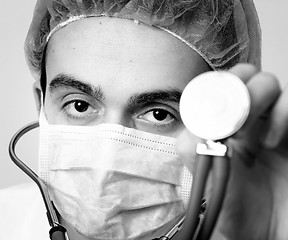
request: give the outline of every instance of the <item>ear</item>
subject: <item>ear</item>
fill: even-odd
[[[39,115],[42,103],[42,92],[40,84],[40,81],[36,81],[33,85],[33,92],[35,101],[38,114]]]

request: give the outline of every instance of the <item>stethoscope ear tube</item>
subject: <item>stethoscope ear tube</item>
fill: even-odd
[[[9,154],[12,161],[23,171],[36,183],[39,188],[40,191],[44,201],[47,212],[47,216],[49,224],[52,227],[50,231],[50,239],[53,240],[63,240],[67,239],[65,235],[66,229],[62,226],[59,223],[58,218],[54,210],[53,205],[49,197],[48,192],[46,186],[40,177],[36,174],[26,165],[18,158],[15,152],[15,148],[17,143],[22,136],[26,133],[40,126],[38,122],[33,122],[29,124],[20,129],[12,138],[9,144]]]

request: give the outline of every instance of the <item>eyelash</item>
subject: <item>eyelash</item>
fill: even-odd
[[[162,123],[161,121],[157,122],[150,122],[148,123],[158,128],[164,127],[168,127],[167,128],[173,125],[174,123],[175,125],[177,120],[178,122],[178,118],[174,115],[176,114],[171,113],[171,111],[166,109],[166,108],[161,107],[157,106],[157,107],[150,108],[146,111],[143,111],[143,113],[141,113],[139,118],[142,119],[144,120],[142,121],[146,121],[143,116],[149,113],[149,112],[153,112],[158,110],[165,111],[173,120],[167,123],[167,122]]]
[[[92,115],[98,110],[93,111],[92,113],[84,114],[80,116],[78,116],[71,114],[67,111],[67,107],[71,104],[75,104],[78,100],[78,102],[86,103],[88,105],[88,109],[90,107],[94,108],[93,107],[88,101],[81,99],[74,99],[70,100],[64,103],[62,107],[64,113],[67,117],[71,119],[78,120],[84,119]]]
[[[170,131],[176,127],[180,121],[180,117],[177,110],[169,105],[167,106],[161,103],[153,103],[144,107],[139,111],[134,112],[134,117],[135,127],[138,129],[157,129],[157,131],[162,132]],[[89,122],[97,123],[95,121],[99,122],[100,118],[98,118],[101,110],[97,103],[93,104],[90,99],[84,99],[80,96],[74,96],[74,98],[63,99],[64,102],[61,108],[68,121],[73,122],[78,125],[85,125]],[[84,111],[82,112],[78,111],[74,104],[78,102],[88,105],[86,110],[84,104]],[[160,120],[154,115],[157,110],[160,111],[164,111],[167,116],[159,114]],[[168,116],[171,120],[166,120]],[[162,120],[161,119],[162,117],[166,117]],[[89,111],[90,107],[92,111]],[[87,109],[88,113],[85,113]]]

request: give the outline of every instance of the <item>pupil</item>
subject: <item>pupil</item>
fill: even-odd
[[[75,109],[79,112],[85,112],[88,108],[89,107],[87,103],[80,101],[76,101],[74,104]]]
[[[166,120],[166,118],[168,114],[166,111],[160,110],[154,110],[153,113],[154,118],[159,121],[163,121],[165,118]]]

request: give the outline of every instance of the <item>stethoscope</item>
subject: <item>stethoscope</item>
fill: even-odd
[[[207,72],[196,77],[187,85],[182,94],[180,102],[180,113],[184,124],[188,130],[196,136],[204,140],[197,144],[196,151],[197,155],[193,175],[193,181],[187,211],[185,215],[179,216],[173,227],[165,234],[159,238],[153,240],[192,240],[208,240],[211,236],[224,200],[227,185],[229,177],[229,168],[228,149],[225,145],[225,140],[239,130],[246,120],[248,116],[250,108],[250,99],[248,91],[243,82],[235,76],[226,72]],[[46,208],[48,221],[51,228],[49,234],[51,240],[67,240],[68,236],[65,227],[61,225],[58,218],[52,202],[49,196],[47,188],[43,180],[18,158],[15,152],[16,144],[23,135],[39,126],[39,122],[34,122],[19,130],[12,138],[9,145],[9,153],[12,161],[34,181],[38,186],[42,196]],[[206,184],[209,174],[211,174],[213,186],[211,195],[206,204],[204,193]],[[202,212],[205,206],[205,213]]]

